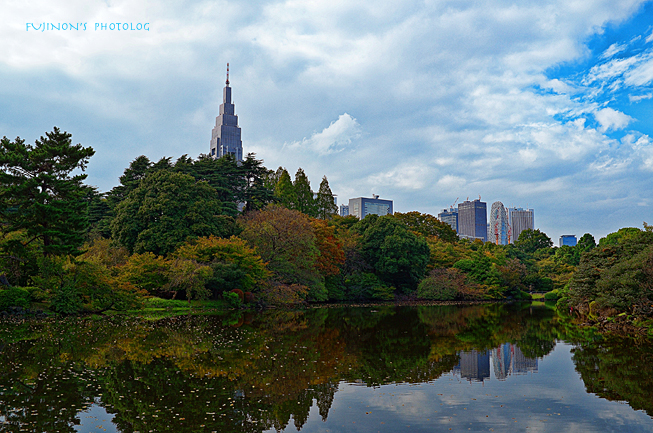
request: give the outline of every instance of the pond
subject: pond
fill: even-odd
[[[140,317],[82,318],[0,323],[0,431],[63,432],[321,432],[431,432],[435,431],[594,432],[598,431],[653,432],[653,345],[651,339],[603,336],[587,328],[579,328],[546,306],[494,304],[490,305],[397,307],[393,306],[321,308],[295,312],[276,310],[259,313],[235,312],[225,315],[191,315],[172,317]]]

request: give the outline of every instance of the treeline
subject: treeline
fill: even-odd
[[[241,163],[228,156],[217,160],[204,155],[195,160],[185,155],[174,161],[167,157],[155,162],[142,155],[134,160],[119,179],[120,184],[104,194],[85,184],[85,168],[94,151],[71,143],[71,135],[56,129],[30,145],[19,138],[0,142],[0,229],[0,273],[4,277],[0,298],[0,309],[38,302],[52,310],[67,314],[141,308],[148,297],[223,300],[236,307],[244,302],[290,304],[302,302],[390,300],[397,299],[458,300],[529,299],[532,291],[551,292],[546,296],[571,306],[583,303],[625,309],[646,273],[644,258],[652,245],[642,230],[628,228],[627,235],[607,236],[614,253],[597,266],[612,266],[617,255],[627,262],[613,272],[615,277],[602,283],[605,272],[587,278],[596,257],[594,237],[586,233],[576,247],[553,248],[551,239],[538,230],[523,231],[515,245],[502,246],[458,239],[454,230],[431,215],[413,212],[382,216],[370,215],[360,221],[355,217],[339,217],[327,179],[323,178],[317,192],[312,191],[309,179],[300,167],[293,180],[286,169],[268,170],[252,153]],[[618,280],[623,287],[613,297],[601,295]],[[638,304],[644,306],[651,295],[639,295]],[[650,310],[638,306],[637,314],[650,314]]]

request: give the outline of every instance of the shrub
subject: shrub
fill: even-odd
[[[238,289],[234,289],[229,292],[234,293],[238,296],[241,303],[244,302],[244,294],[242,290]]]
[[[465,281],[464,275],[456,269],[435,269],[430,271],[429,275],[420,282],[417,293],[420,298],[441,301],[448,301],[456,299],[461,295],[461,291],[464,287]]]
[[[551,291],[544,294],[544,299],[548,301],[557,301],[560,297],[559,290],[555,289]]]
[[[223,292],[223,299],[228,303],[231,308],[239,308],[241,305],[241,300],[237,293],[232,292]]]
[[[0,311],[4,311],[9,309],[11,307],[15,307],[28,308],[30,304],[30,295],[28,291],[24,289],[17,287],[10,287],[5,289],[0,289]]]

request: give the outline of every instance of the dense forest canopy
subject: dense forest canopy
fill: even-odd
[[[64,314],[138,308],[150,297],[224,300],[235,306],[243,302],[278,304],[305,302],[422,299],[435,301],[529,299],[532,292],[547,292],[547,299],[594,314],[613,311],[642,316],[653,316],[653,234],[651,228],[624,228],[597,241],[589,233],[582,236],[576,246],[553,247],[551,239],[539,230],[525,230],[513,246],[460,240],[450,227],[431,215],[414,211],[383,216],[370,215],[363,219],[339,216],[326,175],[315,192],[305,171],[299,167],[293,178],[284,167],[269,171],[252,153],[239,163],[229,155],[216,160],[208,156],[164,158],[154,162],[141,155],[129,164],[116,187],[104,193],[84,183],[84,170],[95,151],[72,143],[71,135],[56,128],[31,145],[19,138],[0,141],[0,273],[3,283],[0,292],[0,309],[37,304]]]

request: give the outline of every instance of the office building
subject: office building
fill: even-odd
[[[348,209],[350,215],[353,215],[360,219],[364,219],[366,215],[373,214],[381,216],[391,214],[393,214],[393,201],[389,200],[379,199],[379,195],[373,195],[373,198],[366,198],[362,197],[350,199]]]
[[[519,238],[520,233],[527,229],[534,229],[534,209],[512,208],[508,208],[508,222],[511,229],[511,234],[510,243],[515,243]]]
[[[576,235],[561,235],[559,239],[559,246],[562,247],[563,245],[570,246],[572,247],[577,245],[577,240]]]
[[[450,225],[452,229],[458,233],[458,212],[456,208],[451,207],[448,210],[443,208],[443,211],[438,214],[438,219],[442,222]]]
[[[349,215],[349,205],[345,205],[343,204],[341,205],[340,206],[340,216],[344,217]]]
[[[490,352],[488,351],[482,352],[475,350],[463,351],[459,352],[459,363],[454,367],[453,372],[455,374],[470,381],[477,381],[482,382],[486,379],[490,379]]]
[[[480,198],[472,201],[466,200],[458,205],[458,231],[459,237],[474,240],[478,239],[484,242],[487,240],[487,203],[481,202]]]
[[[492,204],[490,215],[490,219],[488,229],[488,237],[487,241],[500,245],[507,245],[509,242],[509,238],[510,232],[507,213],[502,202],[497,201]]]
[[[227,75],[226,84],[223,90],[223,102],[219,108],[219,114],[216,118],[216,124],[212,131],[212,135],[210,147],[210,155],[214,158],[220,158],[230,153],[238,161],[243,161],[243,151],[241,137],[241,130],[238,124],[238,117],[235,113],[235,107],[232,102],[229,75],[229,64],[227,64]]]

